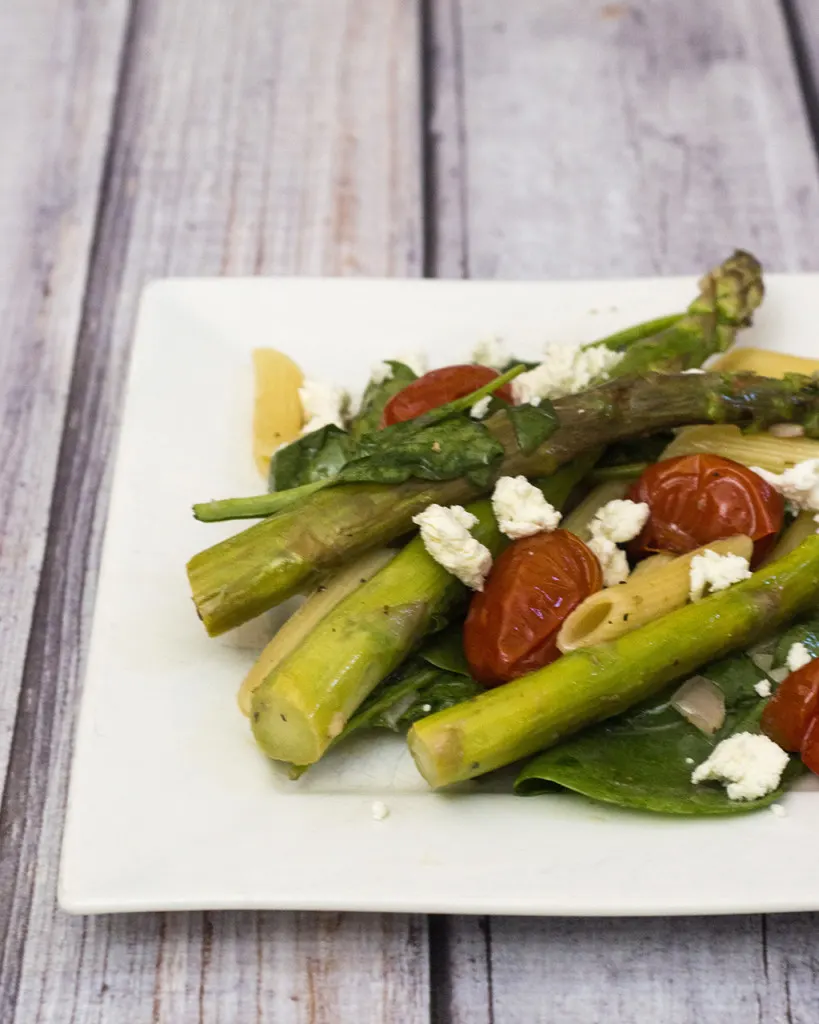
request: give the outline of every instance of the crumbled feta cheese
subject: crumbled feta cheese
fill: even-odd
[[[307,434],[333,423],[340,427],[344,427],[344,410],[348,397],[343,388],[315,380],[306,380],[298,390],[306,423],[302,430],[302,434]]]
[[[427,703],[423,705],[422,706],[421,710],[426,713],[429,713],[432,709],[432,705]]]
[[[723,590],[751,576],[748,559],[742,556],[730,553],[722,555],[707,548],[702,554],[696,555],[691,559],[689,571],[690,589],[690,599],[695,602],[701,599],[705,594]]]
[[[786,470],[780,475],[758,467],[752,467],[753,471],[778,491],[798,509],[819,511],[819,458],[805,460]]]
[[[570,345],[556,344],[547,347],[545,358],[537,367],[520,375],[510,383],[515,404],[536,404],[543,399],[560,397],[582,391],[592,384],[604,380],[625,354],[610,350],[604,346],[597,345],[586,348],[578,348]]]
[[[600,563],[603,575],[604,587],[615,586],[626,581],[630,571],[625,552],[621,549],[610,539],[601,535],[591,537],[587,544],[589,548],[596,556]]]
[[[387,818],[390,812],[388,806],[383,801],[377,800],[372,803],[371,810],[372,818],[376,821],[381,821]]]
[[[689,765],[693,765],[695,762],[694,758],[690,757],[686,757],[685,759],[685,763]]]
[[[492,395],[486,395],[480,399],[471,407],[470,414],[472,418],[479,420],[483,419],[487,412],[492,399]]]
[[[768,429],[768,433],[773,436],[779,438],[797,438],[805,436],[805,427],[801,424],[785,422],[771,425]]]
[[[808,664],[813,659],[805,644],[800,642],[795,642],[789,649],[786,658],[786,664],[789,671],[794,672]]]
[[[636,502],[626,499],[614,499],[599,508],[589,525],[592,536],[602,536],[616,543],[625,543],[635,538],[642,530],[649,516],[649,505],[644,502]]]
[[[708,758],[693,771],[691,781],[695,784],[710,780],[724,783],[730,800],[755,800],[763,797],[777,788],[788,761],[788,754],[765,735],[742,732],[725,739],[716,746]]]
[[[754,689],[759,696],[763,698],[770,697],[772,692],[770,679],[762,679],[754,685]]]
[[[473,350],[471,357],[471,361],[476,364],[485,366],[499,371],[510,361],[504,345],[500,337],[494,336],[479,341]]]
[[[375,364],[372,368],[370,376],[370,381],[377,386],[393,378],[393,369],[386,360]]]
[[[704,374],[706,371],[700,368],[690,368],[682,371],[683,374]]]
[[[782,805],[778,803],[770,804],[769,810],[778,818],[783,818],[787,816],[787,812],[786,808]]]
[[[400,356],[396,357],[396,361],[401,362],[416,374],[419,378],[428,372],[428,357],[426,353],[420,350],[412,352],[406,352]]]
[[[478,522],[477,518],[460,506],[444,507],[433,503],[413,518],[413,522],[419,526],[422,539],[426,550],[435,561],[473,590],[483,591],[484,581],[492,566],[492,556],[490,551],[469,533],[469,529]]]
[[[561,514],[545,498],[541,491],[527,480],[525,476],[504,476],[497,481],[492,496],[492,507],[501,532],[511,539],[516,539],[531,536],[540,532],[550,532],[556,529],[560,522]]]

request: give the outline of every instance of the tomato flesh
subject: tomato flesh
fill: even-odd
[[[819,713],[819,659],[814,659],[806,665],[788,675],[782,682],[763,710],[761,725],[764,733],[781,747],[789,752],[800,752],[809,729]],[[819,734],[815,738],[819,743]]]
[[[694,454],[664,460],[649,467],[631,487],[628,496],[632,501],[648,503],[651,512],[644,528],[629,549],[636,556],[662,551],[682,554],[716,540],[741,534],[747,535],[755,542],[752,564],[757,565],[772,547],[782,527],[784,515],[784,500],[776,490],[750,469],[729,459],[714,455]]]
[[[819,774],[819,715],[812,720],[812,721],[806,732],[801,749],[802,760],[806,767],[815,774]]]
[[[559,657],[557,638],[562,622],[586,597],[602,588],[602,572],[598,559],[580,539],[564,529],[515,541],[496,560],[483,591],[473,597],[464,628],[464,650],[474,677],[485,686],[495,686],[539,669]]]
[[[391,398],[384,408],[381,427],[413,419],[424,413],[455,400],[466,396],[494,380],[500,375],[488,367],[464,364],[450,366],[431,371],[414,381]],[[513,398],[510,385],[505,384],[493,394],[512,404]]]

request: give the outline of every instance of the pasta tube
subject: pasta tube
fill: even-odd
[[[791,524],[780,537],[774,549],[765,561],[774,561],[784,557],[799,546],[803,540],[819,531],[815,512],[810,510],[800,512]]]
[[[790,355],[752,347],[734,349],[722,355],[711,365],[710,369],[728,372],[753,372],[766,377],[781,378],[788,373],[798,373],[808,375],[819,372],[819,360]]]
[[[665,564],[633,573],[624,584],[607,588],[588,597],[565,620],[558,636],[557,645],[561,651],[566,652],[616,639],[687,604],[689,599],[691,559],[708,548],[719,554],[736,554],[750,559],[754,543],[745,535],[712,542],[706,546],[678,557]]]
[[[757,466],[775,473],[780,473],[806,459],[819,458],[819,441],[803,437],[787,438],[777,437],[769,433],[755,433],[745,434],[735,425],[700,425],[684,428],[663,452],[662,459],[683,455],[702,453],[716,454],[750,467]]]

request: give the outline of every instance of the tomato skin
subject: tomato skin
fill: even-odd
[[[753,471],[735,461],[714,455],[695,454],[671,458],[650,466],[630,488],[628,496],[631,500],[649,504],[650,514],[643,530],[630,547],[630,552],[636,556],[662,551],[684,554],[718,539],[744,534],[754,541],[753,565],[758,564],[772,547],[783,524],[785,499]]]
[[[813,717],[813,719],[806,732],[801,749],[802,760],[806,767],[815,774],[819,774],[819,716]]]
[[[762,731],[781,747],[790,752],[799,752],[802,748],[809,728],[819,713],[819,659],[814,659],[806,665],[788,675],[782,682],[763,710],[761,721]],[[819,733],[815,738],[819,742]]]
[[[602,572],[598,559],[580,539],[564,529],[514,541],[496,560],[483,591],[473,597],[464,628],[464,651],[474,677],[484,686],[494,686],[534,671],[555,660],[559,655],[557,636],[564,620],[586,597],[602,588]]]
[[[424,413],[469,394],[497,378],[499,374],[490,368],[476,365],[463,364],[450,366],[428,372],[394,395],[385,406],[381,423],[382,427],[413,419]],[[493,394],[512,404],[513,398],[510,385],[505,384]]]

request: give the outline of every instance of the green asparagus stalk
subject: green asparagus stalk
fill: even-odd
[[[620,713],[675,680],[690,674],[706,662],[746,646],[815,605],[819,594],[819,536],[810,537],[784,558],[755,573],[749,580],[667,615],[616,641],[571,653],[543,669],[415,723],[407,741],[420,772],[431,786],[438,788],[481,775],[549,747],[582,728]]]
[[[440,618],[446,616],[465,592],[465,587],[427,554],[420,536],[415,538],[386,566],[328,613],[306,639],[266,677],[253,695],[251,717],[253,732],[260,747],[270,758],[305,766],[318,760],[362,702],[380,681],[393,671]],[[471,533],[495,553],[502,541],[489,500],[473,504],[470,509],[479,519]]]
[[[367,484],[343,485],[313,494],[302,502],[194,556],[187,567],[195,605],[210,635],[216,635],[239,625],[314,583],[322,574],[373,547],[380,546],[411,529],[411,518],[430,504],[466,503],[481,495],[465,478],[439,482],[412,480],[398,486]],[[689,423],[722,421],[762,423],[805,418],[810,388],[803,395],[793,382],[766,382],[752,376],[690,375],[677,378],[618,379],[602,387],[554,402],[561,427],[531,456],[519,451],[512,426],[504,413],[497,413],[486,422],[506,451],[501,473],[546,476],[582,453],[614,441]],[[747,322],[763,295],[759,265],[748,254],[737,254],[702,280],[701,293],[684,317],[655,337],[630,344],[616,371],[644,374],[655,368],[688,369],[728,346],[739,326]]]
[[[267,756],[299,765],[311,764],[321,757],[366,696],[403,661],[433,624],[468,596],[467,588],[432,559],[417,536],[387,565],[329,611],[285,658],[272,665],[256,690],[251,709],[254,734]],[[554,506],[561,508],[575,485],[587,474],[596,455],[576,460],[541,483],[545,496]],[[499,532],[489,500],[472,503],[468,508],[479,520],[471,533],[496,554],[507,541]]]

